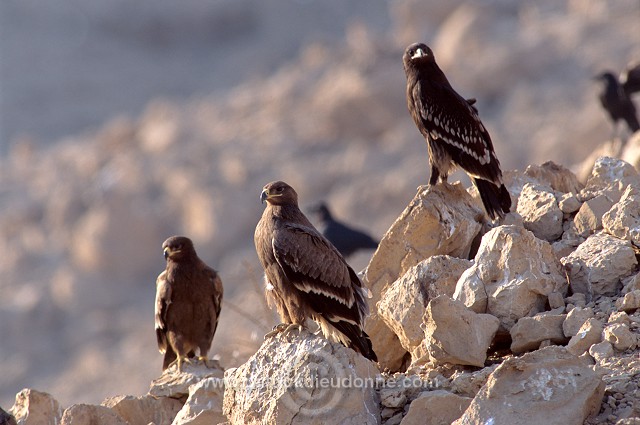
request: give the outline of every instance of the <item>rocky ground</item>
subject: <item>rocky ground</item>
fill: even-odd
[[[349,349],[304,330],[285,332],[267,339],[243,365],[225,370],[219,365],[189,364],[182,373],[173,366],[152,382],[148,395],[108,397],[101,405],[75,404],[63,410],[52,395],[27,389],[19,393],[11,410],[20,424],[141,424],[155,423],[192,424],[319,424],[324,423],[381,424],[629,424],[640,419],[640,254],[640,132],[626,146],[624,155],[635,157],[634,165],[612,157],[598,157],[585,184],[569,170],[552,162],[507,173],[505,181],[515,205],[502,223],[487,223],[477,194],[458,183],[422,187],[386,233],[362,276],[372,293],[373,311],[366,324],[380,362],[374,363]]]
[[[180,233],[192,237],[202,258],[220,271],[226,290],[220,325],[211,352],[226,370],[243,365],[262,346],[262,336],[278,319],[264,304],[261,275],[252,244],[252,232],[262,210],[257,196],[264,182],[283,178],[299,191],[303,207],[325,198],[339,217],[382,237],[413,197],[416,187],[428,181],[427,147],[407,114],[400,57],[407,43],[423,39],[432,45],[440,63],[462,95],[477,97],[480,115],[490,131],[504,171],[552,160],[573,169],[581,183],[586,183],[598,156],[611,156],[637,165],[632,149],[620,150],[620,142],[602,145],[612,130],[596,99],[597,87],[590,78],[605,66],[617,70],[640,55],[637,23],[640,10],[635,0],[599,1],[490,2],[482,4],[401,0],[384,5],[390,30],[382,34],[367,20],[344,23],[339,39],[303,43],[287,55],[269,59],[268,71],[225,91],[184,101],[154,100],[139,114],[124,114],[92,130],[67,136],[44,148],[39,137],[17,137],[2,147],[0,163],[0,336],[0,403],[6,410],[22,387],[35,388],[53,394],[63,409],[75,403],[97,404],[113,394],[144,394],[160,370],[161,356],[157,351],[152,328],[154,279],[164,266],[160,245],[167,236]],[[370,265],[365,276],[373,290],[376,307],[368,325],[376,330],[384,369],[419,368],[430,363],[422,327],[408,326],[391,310],[404,294],[394,282],[428,256],[436,264],[446,264],[446,279],[453,288],[481,246],[474,233],[485,227],[475,218],[458,227],[435,223],[401,229],[412,244],[426,243],[389,265],[370,251],[348,259],[357,271]],[[598,228],[618,195],[580,193],[582,186],[555,188],[552,193],[525,179],[520,172],[509,172],[513,194],[541,204],[542,210],[518,211],[521,218],[508,223],[532,230],[539,238],[525,241],[532,250],[546,239],[557,258],[566,258],[583,239],[586,229]],[[255,24],[254,40],[235,45],[239,56],[260,61],[286,33],[272,12],[269,25]],[[602,234],[561,264],[575,282],[597,245],[613,241]],[[102,30],[120,22],[131,56],[147,58],[136,54],[137,24],[144,15],[131,12],[131,21],[105,20]],[[34,109],[25,109],[16,124],[67,115],[57,107],[44,107],[36,96]],[[517,319],[509,313],[493,311],[500,323],[495,343],[509,344],[506,329]],[[563,293],[551,296],[557,309],[562,296],[565,310],[543,320],[557,324],[579,300],[568,301]],[[104,122],[106,116],[75,98],[64,98],[74,109]],[[483,301],[475,293],[461,287],[459,297],[479,311]],[[116,97],[136,96],[137,89],[118,84],[107,91]],[[482,354],[468,353],[464,368],[480,368]],[[496,243],[525,237],[514,232],[494,234]],[[490,339],[492,319],[473,309],[486,324],[482,340]],[[467,198],[456,200],[466,215],[478,210]],[[277,26],[280,32],[265,45],[255,40]],[[486,251],[483,258],[501,267],[506,259]],[[447,234],[453,228],[456,234],[421,242],[421,234]],[[404,404],[387,408],[383,416],[396,417]],[[515,350],[523,354],[536,343],[520,341]],[[458,238],[474,242],[449,253]],[[90,80],[73,79],[79,88],[94,87]],[[20,99],[29,98],[28,84],[17,89]],[[428,314],[437,319],[442,298]],[[98,59],[110,49],[89,49]],[[449,191],[423,194],[441,200]],[[619,243],[615,251],[629,254],[628,246]],[[551,255],[547,252],[535,261],[543,265]],[[567,342],[557,334],[549,340],[556,344]],[[433,356],[452,357],[443,347]],[[489,359],[501,359],[502,344]],[[538,301],[523,314],[539,311]],[[629,404],[626,392],[616,405]],[[232,74],[240,60],[228,62]],[[252,2],[243,2],[241,8],[253,8]],[[554,197],[560,209],[549,207]],[[428,328],[435,339],[439,329]],[[592,305],[595,316],[602,304]],[[111,69],[97,64],[103,74]]]

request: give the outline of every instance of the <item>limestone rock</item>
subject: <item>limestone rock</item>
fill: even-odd
[[[489,377],[498,366],[498,364],[494,364],[479,370],[470,372],[468,371],[462,371],[461,373],[457,373],[452,376],[451,383],[451,390],[458,394],[470,397],[474,397],[486,383]]]
[[[603,189],[621,183],[625,186],[637,182],[638,177],[638,173],[633,166],[619,159],[608,157],[600,157],[595,162],[591,174],[588,179],[586,185],[586,189]]]
[[[383,388],[379,391],[380,399],[380,404],[385,407],[397,409],[402,407],[406,404],[407,400],[407,396],[402,388]]]
[[[562,326],[565,337],[571,337],[577,334],[584,323],[590,318],[594,317],[594,313],[592,308],[588,307],[585,308],[581,307],[576,307],[568,313]]]
[[[354,351],[338,343],[333,343],[322,337],[312,334],[305,330],[299,331],[293,330],[267,339],[256,353],[244,364],[237,368],[227,370],[225,375],[224,411],[231,425],[248,424],[320,424],[333,423],[358,424],[377,424],[380,420],[380,410],[374,383],[380,376],[375,364]]]
[[[570,303],[571,305],[583,308],[586,306],[586,298],[585,294],[579,293],[575,293],[570,296],[566,297],[565,300],[569,306]]]
[[[634,251],[629,241],[622,240],[601,232],[591,236],[570,255],[560,260],[568,272],[573,292],[579,292],[585,294],[588,300],[595,295],[612,295],[616,293],[621,285],[620,280],[633,272],[637,264]]]
[[[578,211],[582,204],[577,198],[575,194],[571,193],[565,193],[558,202],[559,207],[561,211],[565,214],[572,214]]]
[[[104,406],[84,404],[74,404],[65,410],[61,421],[61,425],[93,425],[97,424],[104,425],[128,425],[127,422],[111,409]]]
[[[558,205],[555,197],[548,187],[540,186],[536,186],[526,183],[518,199],[517,211],[523,218],[525,228],[533,232],[539,238],[551,242],[559,238],[563,233],[562,224],[563,214]]]
[[[226,417],[223,413],[224,383],[223,379],[214,377],[210,377],[202,380],[189,388],[189,396],[183,407],[177,414],[172,425],[199,425],[218,424],[227,421]]]
[[[588,318],[582,325],[576,334],[572,336],[567,346],[567,351],[575,355],[580,356],[590,348],[594,344],[599,343],[602,339],[603,324],[595,318]]]
[[[589,353],[597,362],[601,363],[602,361],[607,359],[614,355],[614,350],[612,345],[607,341],[603,341],[592,345],[589,349]]]
[[[582,204],[578,212],[574,218],[574,224],[578,235],[586,237],[603,228],[602,218],[605,213],[610,210],[614,203],[606,194],[601,194],[589,200],[588,200]]]
[[[628,185],[619,202],[617,203],[604,214],[602,218],[602,223],[606,232],[621,239],[630,240],[635,246],[640,247],[640,178],[637,186]]]
[[[636,274],[630,277],[623,279],[622,283],[624,284],[622,292],[624,294],[640,289],[640,273],[636,273]]]
[[[425,343],[430,358],[437,364],[449,363],[464,365],[484,366],[487,351],[499,326],[499,321],[496,317],[486,314],[478,314],[465,307],[463,303],[443,295],[430,300],[425,313]]]
[[[640,308],[640,290],[637,289],[632,291],[625,294],[623,298],[618,298],[615,303],[615,305],[618,311],[632,312]]]
[[[604,340],[609,341],[616,350],[625,351],[636,347],[638,343],[638,339],[637,335],[630,331],[629,327],[626,324],[616,323],[608,326],[604,329]]]
[[[561,240],[552,243],[552,248],[556,257],[558,260],[562,258],[571,254],[575,250],[576,246],[569,244],[561,239]]]
[[[152,396],[147,395],[142,397],[124,396],[119,396],[111,397],[105,400],[102,405],[111,409],[116,413],[130,425],[146,425],[152,422],[158,424],[167,423],[173,419],[182,407],[182,403],[178,400],[166,397],[157,398]]]
[[[561,308],[564,309],[565,305],[564,299],[562,294],[558,292],[553,292],[548,295],[548,301],[551,309]]]
[[[400,425],[448,425],[460,417],[470,404],[472,399],[467,397],[464,397],[442,390],[422,392],[409,406],[409,410],[403,419]]]
[[[471,261],[443,255],[437,255],[429,258],[412,267],[399,279],[394,282],[384,293],[377,307],[380,316],[384,321],[397,335],[404,349],[411,352],[417,348],[424,338],[424,329],[421,328],[423,315],[429,300],[440,295],[452,296],[455,289],[456,282],[464,271],[471,265]]]
[[[548,161],[540,165],[528,165],[524,174],[534,179],[542,184],[550,187],[555,191],[565,193],[578,193],[584,186],[572,171],[561,165],[557,164],[552,161]]]
[[[523,228],[514,226],[499,226],[484,235],[473,265],[463,273],[457,284],[454,298],[463,301],[467,307],[478,313],[489,313],[499,318],[503,331],[508,331],[518,319],[544,310],[548,295],[554,292],[566,294],[567,284],[560,265],[548,243],[537,238],[529,231]]]
[[[580,359],[567,352],[563,347],[552,346],[523,355],[518,358],[506,359],[491,375],[488,381],[471,403],[461,418],[453,423],[458,425],[467,424],[522,425],[526,424],[567,425],[581,425],[589,415],[599,410],[605,387],[600,378],[591,368]]]
[[[383,408],[397,409],[407,407],[407,402],[414,399],[423,391],[432,387],[428,377],[419,375],[414,373],[406,372],[402,373],[387,374],[381,375],[382,381],[380,382],[381,386],[379,393],[380,403]]]
[[[170,397],[180,399],[185,399],[190,393],[190,386],[208,378],[215,378],[222,379],[224,375],[224,370],[215,360],[209,360],[207,366],[199,361],[195,361],[191,364],[187,363],[183,364],[182,372],[178,371],[176,366],[174,365],[164,371],[160,377],[153,380],[150,387],[149,394],[156,397]]]
[[[62,417],[62,411],[58,402],[50,394],[31,389],[24,389],[16,395],[15,403],[9,411],[20,425],[55,425],[59,424]]]
[[[562,314],[558,315],[554,314],[540,314],[533,317],[526,317],[520,318],[516,324],[511,328],[510,332],[512,340],[511,351],[516,354],[539,348],[541,342],[548,340],[555,344],[565,344],[568,340],[563,332],[563,325],[566,315]]]
[[[425,259],[434,255],[449,255],[461,258],[468,258],[472,242],[480,230],[483,212],[459,182],[458,184],[441,184],[419,191],[414,198],[385,234],[364,273],[363,282],[372,292],[373,297],[369,301],[369,305],[376,305],[389,285],[405,274],[409,269]],[[393,371],[400,367],[406,352],[391,329],[387,326],[376,311],[372,311],[366,322],[366,330],[372,340],[374,350],[378,356],[380,365]]]
[[[628,325],[631,323],[631,319],[627,313],[623,311],[618,311],[620,312],[612,312],[609,316],[608,323],[620,323]]]

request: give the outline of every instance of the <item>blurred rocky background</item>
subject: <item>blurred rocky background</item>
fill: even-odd
[[[6,0],[0,4],[0,404],[11,407],[16,393],[26,386],[55,394],[62,405],[99,401],[112,394],[143,394],[162,368],[153,330],[154,279],[164,267],[160,243],[173,233],[191,236],[201,257],[220,272],[226,291],[221,320],[211,351],[226,368],[240,365],[261,346],[262,336],[278,319],[263,303],[261,271],[253,247],[253,232],[262,210],[258,197],[263,183],[282,178],[298,190],[303,207],[325,199],[338,217],[381,237],[428,178],[427,147],[407,113],[401,55],[407,43],[420,40],[431,44],[439,63],[461,95],[477,98],[481,117],[491,133],[504,171],[550,160],[574,168],[614,133],[597,99],[598,86],[591,78],[606,67],[617,72],[640,55],[640,5],[634,0],[504,1],[469,2],[340,0],[137,1],[47,2],[43,0]],[[349,259],[357,270],[366,266],[373,252],[364,252]]]

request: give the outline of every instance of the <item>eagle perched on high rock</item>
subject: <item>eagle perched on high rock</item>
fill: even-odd
[[[344,344],[371,360],[377,361],[370,339],[363,329],[364,318],[368,313],[366,291],[357,275],[339,252],[311,223],[298,207],[298,196],[294,189],[285,182],[277,181],[265,185],[260,197],[267,205],[255,229],[254,240],[257,253],[265,273],[266,283],[266,295],[270,305],[275,305],[283,323],[277,326],[275,332],[303,326],[308,318],[318,323],[323,334],[327,339]]]
[[[502,181],[502,172],[488,132],[482,123],[474,106],[475,100],[466,100],[455,91],[442,71],[437,64],[432,50],[426,44],[416,43],[407,47],[402,58],[407,79],[407,97],[408,107],[416,125],[427,141],[431,169],[430,186],[447,179],[449,173],[459,166],[470,176],[479,193],[486,211],[492,219],[500,218],[510,211],[511,201],[509,193]]]
[[[217,326],[221,309],[223,290],[222,282],[216,271],[204,263],[197,255],[192,240],[183,236],[171,236],[162,245],[167,268],[158,277],[156,282],[155,327],[159,351],[164,354],[163,370],[167,369],[175,360],[180,371],[183,362],[196,356],[196,350],[199,350],[199,359],[206,363],[208,354]]]

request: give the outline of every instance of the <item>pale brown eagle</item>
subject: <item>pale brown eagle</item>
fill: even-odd
[[[163,370],[167,369],[175,360],[180,371],[183,361],[193,358],[198,350],[199,359],[205,362],[218,324],[223,293],[222,282],[216,271],[204,263],[197,255],[192,240],[183,236],[171,236],[162,245],[167,268],[158,277],[156,282],[155,327],[159,351],[164,354]]]
[[[371,360],[377,361],[369,337],[363,329],[364,318],[368,313],[366,291],[357,275],[339,252],[311,223],[298,207],[298,196],[294,189],[285,182],[277,181],[264,186],[260,199],[268,203],[256,228],[254,238],[257,254],[264,269],[267,282],[267,298],[270,304],[275,305],[283,323],[276,328],[281,331],[292,326],[303,327],[308,318],[318,323],[323,334],[327,339],[344,344]]]

